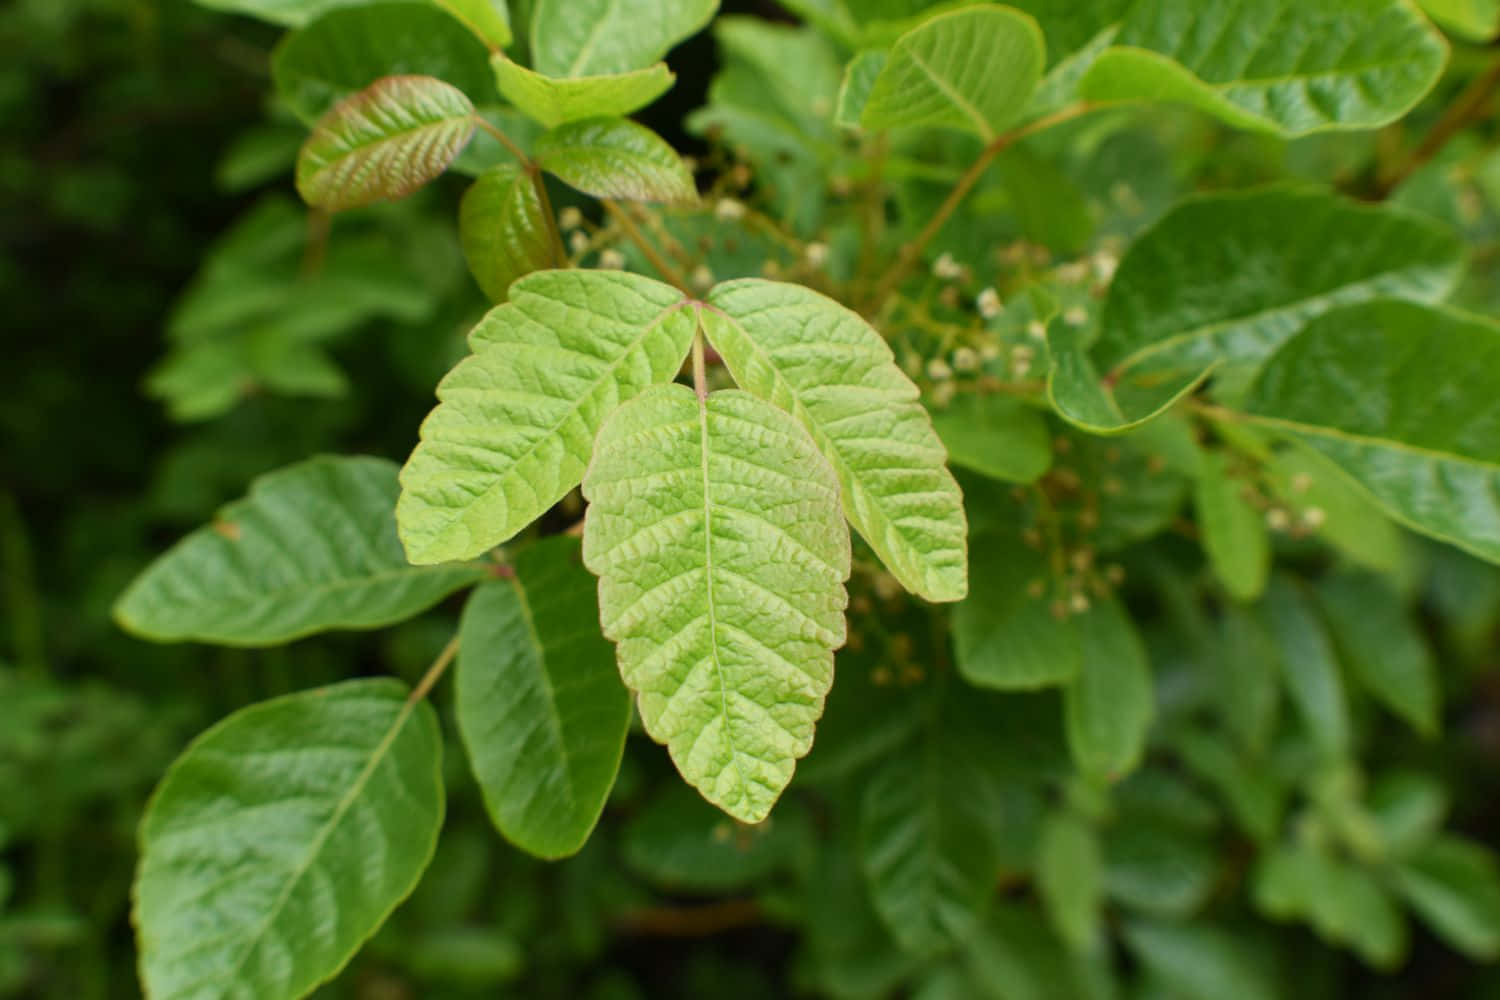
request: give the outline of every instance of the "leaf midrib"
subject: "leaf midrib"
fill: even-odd
[[[930,65],[912,48],[908,46],[906,54],[953,104],[973,120],[982,138],[987,142],[994,139],[994,131],[988,120],[977,107],[936,73]]]

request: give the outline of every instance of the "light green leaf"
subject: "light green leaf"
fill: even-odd
[[[496,92],[484,45],[454,19],[427,2],[370,3],[332,11],[287,36],[275,47],[271,66],[276,92],[303,122],[313,126],[337,103],[388,76],[426,76],[438,78],[463,92],[471,101],[494,104]]]
[[[673,46],[704,28],[718,9],[718,0],[537,0],[530,33],[533,66],[538,72],[556,78],[572,78],[625,73],[658,62]]]
[[[859,816],[860,860],[876,912],[905,951],[926,955],[966,939],[972,933],[992,897],[1001,862],[1002,831],[1000,786],[986,759],[995,752],[986,745],[994,741],[993,721],[963,702],[974,695],[959,688],[914,743],[888,756],[865,784]]]
[[[295,1000],[337,973],[413,887],[433,854],[444,811],[441,765],[442,741],[435,714],[428,703],[411,701],[400,682],[380,679],[355,681],[272,700],[237,712],[200,736],[173,765],[154,795],[141,826],[142,857],[133,892],[145,989],[156,1000],[235,995],[267,1000]]]
[[[650,202],[689,202],[697,199],[697,191],[691,173],[672,147],[652,130],[623,118],[596,118],[560,125],[538,138],[535,145],[535,159],[542,168],[581,192],[600,198]]]
[[[1371,694],[1425,735],[1435,735],[1439,724],[1440,694],[1436,664],[1426,641],[1411,620],[1401,598],[1385,578],[1364,574],[1340,574],[1321,581],[1317,593],[1346,664]]]
[[[585,523],[584,562],[601,578],[599,592],[604,633],[618,644],[618,660],[648,734],[668,747],[681,774],[709,800],[736,818],[753,823],[764,820],[808,749],[833,675],[833,651],[845,641],[845,582],[850,570],[849,534],[839,512],[837,479],[806,433],[790,418],[747,393],[725,390],[701,400],[684,386],[660,386],[620,408],[601,430],[583,490],[590,503]]]
[[[503,48],[513,40],[508,8],[506,0],[430,0],[463,24],[492,50]]]
[[[1183,202],[1130,246],[1110,287],[1090,368],[1077,342],[1052,346],[1058,368],[1050,383],[1063,415],[1091,430],[1109,430],[1140,421],[1191,390],[1212,371],[1217,393],[1243,384],[1274,351],[1313,318],[1339,305],[1385,297],[1434,302],[1446,297],[1459,278],[1465,257],[1461,242],[1448,230],[1400,211],[1360,205],[1316,190],[1274,188],[1195,197]],[[1069,330],[1056,323],[1048,341]]]
[[[1103,859],[1100,839],[1091,826],[1078,816],[1064,812],[1056,812],[1043,824],[1036,862],[1036,880],[1044,911],[1057,933],[1074,952],[1083,953],[1092,950],[1099,942],[1101,927],[1101,905],[1103,886]]]
[[[1331,129],[1374,129],[1404,116],[1437,81],[1447,59],[1447,45],[1412,6],[1402,0],[1235,0],[1186,6],[1174,0],[1140,0],[1129,11],[1113,48],[1100,55],[1082,81],[1083,97],[1094,102],[1157,100],[1191,105],[1237,127],[1293,136]],[[1263,26],[1259,32],[1241,30],[1249,22]]]
[[[846,128],[857,129],[875,83],[887,62],[889,54],[882,50],[868,50],[859,53],[847,64],[837,98],[834,119],[837,124]]]
[[[990,141],[1019,117],[1039,82],[1045,58],[1043,34],[1033,18],[1011,8],[992,5],[976,5],[931,17],[898,39],[868,94],[860,120],[866,129],[879,130],[905,126],[934,126],[962,129]]]
[[[1284,575],[1277,575],[1271,579],[1258,612],[1266,623],[1277,649],[1283,684],[1290,700],[1302,719],[1304,731],[1326,757],[1337,758],[1348,753],[1351,743],[1349,713],[1343,680],[1331,637],[1298,581]]]
[[[1117,778],[1134,769],[1141,759],[1154,712],[1154,695],[1150,667],[1143,643],[1122,606],[1115,599],[1098,603],[1088,612],[1073,618],[1081,649],[1080,673],[1063,691],[1068,745],[1081,771],[1094,777]]]
[[[970,594],[954,608],[952,629],[957,663],[962,676],[974,685],[1004,689],[1031,689],[1070,682],[1078,673],[1081,661],[1081,648],[1075,621],[1054,614],[1058,584],[1043,553],[1024,545],[1016,528],[1008,532],[986,531],[972,539],[973,565]]]
[[[527,274],[558,265],[545,212],[531,178],[515,165],[501,165],[482,175],[466,192],[460,206],[459,237],[470,270],[479,286],[493,302],[502,303],[507,299],[511,283]]]
[[[1485,42],[1493,40],[1500,32],[1500,0],[1420,0],[1421,5],[1428,15],[1441,26],[1455,35],[1468,41]]]
[[[905,588],[931,602],[960,600],[967,591],[966,523],[960,490],[945,464],[946,453],[918,399],[918,390],[896,364],[886,341],[857,314],[803,286],[748,279],[719,284],[709,295],[702,319],[705,331],[740,386],[790,412],[802,422],[838,474],[846,516]]]
[[[676,77],[664,63],[658,62],[646,68],[613,74],[561,79],[548,77],[525,68],[498,53],[493,56],[491,63],[500,93],[526,115],[548,128],[588,118],[625,116],[650,104],[670,88]]]
[[[432,77],[387,77],[337,104],[318,124],[299,154],[296,180],[298,191],[307,203],[333,212],[407,196],[442,174],[467,144],[475,129],[473,106],[459,90]]]
[[[629,696],[619,679],[611,649],[598,630],[594,580],[580,564],[577,541],[560,537],[523,548],[511,560],[512,577],[478,587],[466,605],[461,625],[456,684],[456,713],[460,731],[492,820],[508,840],[530,853],[550,860],[571,855],[582,847],[597,822],[618,771],[631,715]]]
[[[1317,319],[1274,356],[1251,391],[1246,407],[1262,424],[1321,453],[1363,487],[1388,514],[1415,530],[1449,542],[1493,562],[1500,562],[1500,394],[1500,326],[1484,320],[1401,302],[1376,302],[1342,309]]]
[[[470,335],[471,355],[456,366],[437,387],[440,404],[422,424],[421,440],[402,471],[397,520],[408,557],[420,564],[473,557],[513,537],[581,482],[600,427],[615,408],[650,385],[673,378],[685,358],[697,325],[694,312],[679,291],[645,277],[606,271],[546,271],[530,275],[512,284],[509,302],[492,310]]]
[[[223,508],[212,525],[196,531],[164,554],[135,580],[115,605],[115,618],[125,629],[157,641],[194,640],[244,646],[274,645],[327,629],[380,627],[409,618],[483,575],[477,566],[422,568],[407,565],[395,532],[396,469],[381,459],[320,457],[297,464],[255,480],[247,497]]]
[[[1353,948],[1369,964],[1388,969],[1400,962],[1409,947],[1406,921],[1386,890],[1367,872],[1353,864],[1322,853],[1310,847],[1280,847],[1266,855],[1255,871],[1253,891],[1257,907],[1276,921],[1305,920],[1326,940]]]
[[[1215,574],[1231,596],[1240,601],[1254,601],[1264,589],[1269,574],[1271,557],[1269,536],[1263,516],[1244,496],[1245,483],[1231,475],[1228,454],[1218,451],[1206,452],[1200,464],[1195,493],[1195,505],[1204,548]]]
[[[1447,942],[1476,960],[1493,962],[1500,953],[1500,877],[1493,853],[1481,845],[1450,835],[1440,835],[1427,843],[1398,865],[1395,872],[1395,886],[1427,924]]]
[[[1381,512],[1364,491],[1350,481],[1334,464],[1312,449],[1298,445],[1276,452],[1266,467],[1270,483],[1282,500],[1293,508],[1294,516],[1317,535],[1355,562],[1378,572],[1399,573],[1407,563],[1405,540],[1399,527]]]
[[[1040,479],[1052,465],[1051,436],[1041,412],[1016,398],[965,392],[955,398],[949,406],[932,414],[934,427],[946,448],[951,464],[968,468],[994,479],[1028,485]]]

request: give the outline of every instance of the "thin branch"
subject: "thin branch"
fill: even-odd
[[[477,125],[499,141],[524,169],[531,170],[534,166],[528,155],[512,140],[505,133],[482,116],[476,113],[472,118]]]
[[[730,930],[757,925],[763,922],[764,916],[760,907],[753,899],[723,901],[704,905],[677,907],[650,907],[623,913],[616,922],[617,928],[625,934],[674,937],[708,937]]]
[[[1491,101],[1500,85],[1500,58],[1498,58],[1474,80],[1444,112],[1437,123],[1415,150],[1401,165],[1379,181],[1376,194],[1377,201],[1388,197],[1417,171],[1430,162],[1468,125],[1483,118]]]
[[[999,136],[989,144],[959,180],[946,199],[916,238],[902,247],[897,259],[877,283],[872,301],[877,308],[908,274],[925,250],[998,155],[1020,140],[1093,110],[1093,105],[1078,103]]]
[[[602,203],[611,216],[620,226],[632,242],[638,247],[649,262],[666,280],[688,295],[692,294],[685,279],[661,254],[629,216],[628,212],[614,201],[605,198]]]
[[[408,702],[413,704],[426,698],[442,677],[455,658],[459,648],[460,636],[455,634],[439,654],[408,698]]]

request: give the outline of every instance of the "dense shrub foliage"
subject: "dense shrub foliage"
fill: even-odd
[[[108,337],[22,349],[21,387],[0,413],[20,442],[15,491],[0,493],[8,642],[0,695],[0,996],[290,999],[305,996],[1131,998],[1476,997],[1500,990],[1500,871],[1494,854],[1500,574],[1500,69],[1496,0],[1016,0],[794,0],[722,10],[716,0],[267,0],[76,2],[0,13],[0,34],[39,40],[2,80],[0,108],[42,152],[3,148],[18,235],[48,252],[0,264],[0,283],[48,339],[68,341],[65,317],[166,331],[128,344],[161,425],[136,416]],[[143,121],[174,145],[115,149]],[[81,124],[56,133],[45,111],[67,103]],[[192,272],[168,309],[150,291]],[[198,227],[236,211],[209,246]]]

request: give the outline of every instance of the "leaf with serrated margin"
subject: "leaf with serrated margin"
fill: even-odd
[[[530,273],[557,265],[547,217],[531,178],[515,165],[506,164],[487,171],[466,192],[460,205],[459,226],[460,240],[470,271],[481,288],[493,302],[504,303],[512,282]]]
[[[904,126],[935,126],[962,129],[989,141],[1021,115],[1040,79],[1045,58],[1043,34],[1033,18],[1011,8],[992,5],[978,5],[936,15],[899,38],[869,91],[859,122],[867,129],[880,130]]]
[[[616,642],[621,675],[637,694],[640,716],[649,735],[667,746],[680,772],[704,797],[742,822],[764,820],[809,748],[833,675],[833,651],[845,641],[846,580],[850,570],[849,533],[839,511],[837,479],[804,430],[789,416],[743,391],[716,392],[703,401],[685,386],[655,386],[618,410],[600,432],[583,491],[590,502],[584,528],[584,563],[599,576],[600,613],[605,635]]]
[[[500,93],[524,114],[548,128],[588,118],[625,116],[651,103],[672,87],[675,76],[662,61],[642,69],[612,74],[570,78],[552,78],[525,68],[498,53],[490,60]]]
[[[1319,190],[1280,187],[1248,192],[1193,197],[1185,200],[1129,247],[1110,286],[1097,339],[1088,350],[1069,326],[1055,322],[1048,333],[1054,361],[1048,392],[1061,415],[1094,433],[1116,433],[1153,418],[1212,374],[1220,395],[1240,389],[1273,352],[1312,318],[1340,305],[1380,298],[1435,302],[1450,294],[1464,269],[1462,242],[1447,229],[1402,211],[1358,204]]]
[[[600,426],[615,408],[650,385],[673,378],[686,356],[696,328],[695,312],[680,292],[652,279],[626,273],[572,270],[536,272],[512,284],[509,302],[492,310],[470,335],[471,352],[438,385],[439,406],[422,423],[421,440],[402,471],[397,520],[409,559],[421,564],[473,557],[513,537],[581,482]]]
[[[396,467],[383,459],[318,457],[256,479],[246,497],[223,508],[210,526],[199,529],[161,556],[132,583],[114,607],[115,619],[130,632],[158,641],[194,640],[239,646],[273,645],[328,629],[365,629],[393,624],[425,610],[449,594],[482,578],[479,566],[417,567],[407,564],[395,531]]]
[[[1392,517],[1419,532],[1447,541],[1491,562],[1500,562],[1500,325],[1484,319],[1405,302],[1387,301],[1351,306],[1321,316],[1277,352],[1250,391],[1245,407],[1251,419],[1324,455],[1364,489]]]
[[[580,565],[578,541],[561,536],[528,546],[512,556],[510,578],[480,586],[469,599],[462,618],[456,680],[456,713],[460,732],[493,823],[512,843],[539,857],[554,859],[574,854],[583,846],[597,822],[618,772],[631,714],[630,701],[615,666],[612,648],[599,632],[594,578]]]
[[[1113,47],[1099,56],[1082,82],[1083,97],[1096,102],[1154,100],[1188,104],[1237,127],[1292,136],[1333,129],[1376,129],[1400,118],[1418,102],[1439,79],[1447,59],[1447,44],[1407,0],[1222,0],[1212,3],[1183,4],[1178,0],[1140,0],[1129,9]]]
[[[475,129],[474,108],[461,91],[432,77],[387,77],[334,106],[315,128],[299,154],[296,173],[297,190],[309,205],[335,212],[407,196],[443,173],[472,137]]]
[[[142,856],[132,892],[145,992],[156,1000],[198,1000],[205,996],[295,1000],[337,973],[415,885],[432,856],[445,811],[441,768],[442,740],[432,706],[408,699],[406,686],[389,678],[354,681],[279,698],[238,711],[198,737],[172,766],[151,800],[140,830]]]
[[[640,69],[661,59],[670,48],[704,28],[717,12],[719,0],[537,0],[530,33],[533,65],[538,72],[561,79],[612,74]]]
[[[463,91],[470,100],[480,104],[495,104],[497,96],[485,46],[459,23],[429,2],[376,3],[333,10],[284,37],[272,52],[271,69],[276,93],[303,123],[314,126],[333,105],[387,76],[433,76]]]
[[[944,448],[918,398],[918,390],[896,364],[888,344],[865,320],[832,300],[800,285],[746,279],[719,284],[708,296],[702,318],[705,331],[740,386],[796,416],[838,473],[846,515],[904,587],[928,601],[959,601],[967,591],[966,522],[960,489],[946,466]]]
[[[696,199],[697,192],[691,173],[673,148],[652,130],[624,118],[598,118],[563,124],[539,137],[534,145],[536,164],[577,190],[599,198],[649,202],[688,202]]]

